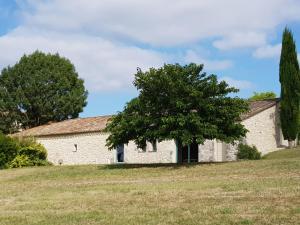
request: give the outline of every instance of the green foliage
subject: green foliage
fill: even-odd
[[[52,165],[47,160],[47,152],[45,148],[40,144],[36,143],[33,139],[21,139],[23,140],[16,139],[0,134],[0,169],[7,168],[15,168],[29,166],[37,166]]]
[[[24,167],[33,166],[33,164],[31,160],[30,160],[28,156],[24,155],[18,155],[10,162],[8,167],[11,168],[19,168]]]
[[[160,141],[164,140],[173,139],[177,140],[184,144],[189,144],[196,140],[199,144],[204,142],[205,139],[216,139],[227,142],[231,142],[245,136],[247,131],[242,124],[239,123],[240,115],[248,110],[248,105],[246,101],[237,97],[229,97],[228,94],[238,92],[238,89],[231,87],[224,81],[218,82],[216,75],[208,75],[202,72],[203,65],[190,64],[185,66],[176,65],[165,65],[161,68],[157,69],[152,68],[146,72],[142,72],[139,68],[135,76],[134,86],[140,91],[138,98],[133,99],[125,106],[124,110],[116,115],[108,125],[106,129],[110,134],[107,140],[107,146],[111,149],[115,148],[120,144],[127,143],[132,139],[140,148],[144,147],[147,141],[152,142],[156,140]]]
[[[6,133],[11,133],[16,131],[19,127],[28,128],[48,123],[50,121],[60,121],[71,118],[76,118],[86,105],[87,93],[85,89],[83,80],[78,78],[78,75],[73,65],[68,59],[60,57],[58,54],[52,55],[37,51],[30,55],[24,55],[17,64],[11,67],[4,68],[0,76],[0,129]]]
[[[280,74],[281,92],[280,113],[280,117],[282,130],[284,139],[291,141],[295,140],[298,134],[299,130],[299,117],[300,113],[299,109],[300,89],[300,78],[299,65],[297,57],[296,45],[291,31],[286,28],[283,34],[281,55],[280,62]]]
[[[254,91],[253,96],[250,97],[249,100],[254,101],[261,100],[265,100],[272,99],[276,98],[276,94],[273,92],[263,92],[257,93],[259,92],[255,92]]]
[[[0,133],[0,169],[7,167],[8,164],[16,157],[18,150],[18,145],[16,141],[15,140]]]
[[[11,168],[29,166],[39,166],[50,165],[50,163],[46,160],[47,158],[47,152],[45,148],[41,144],[37,143],[32,139],[21,139],[23,140],[19,140],[19,148],[17,157],[9,165]]]
[[[257,149],[255,146],[251,146],[244,144],[240,143],[238,146],[237,158],[239,159],[243,159],[256,160],[261,159],[261,154]]]
[[[47,152],[45,148],[41,145],[37,144],[36,145],[24,147],[19,150],[18,154],[20,155],[24,155],[28,157],[29,159],[34,161],[36,159],[42,160],[46,160],[47,156]]]
[[[19,149],[18,154],[22,155],[26,155],[31,159],[37,158],[36,159],[46,160],[47,156],[47,152],[44,146],[38,143],[32,138],[24,138],[18,140],[20,148]]]
[[[9,163],[8,167],[11,168],[20,168],[24,167],[41,166],[49,166],[53,164],[51,163],[46,160],[39,159],[37,158],[31,159],[26,155],[17,155],[11,163]]]

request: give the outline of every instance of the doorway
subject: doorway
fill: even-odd
[[[117,162],[124,162],[124,144],[120,145],[116,148]]]
[[[198,155],[199,149],[198,145],[195,140],[190,146],[185,145],[184,147],[181,143],[178,143],[178,163],[194,163],[199,161],[199,153]]]

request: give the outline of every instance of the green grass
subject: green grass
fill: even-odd
[[[299,157],[300,151],[300,149],[286,149],[284,150],[273,152],[264,156],[263,158],[266,159],[282,159],[295,158]]]
[[[114,224],[118,225],[135,224],[223,224],[261,224],[299,224],[300,218],[300,149],[295,150],[285,150],[267,155],[266,160],[211,164],[201,164],[186,166],[163,165],[159,166],[71,166],[13,169],[0,171],[0,224],[11,224],[15,225],[32,224],[40,225],[51,224],[57,225],[90,224]]]

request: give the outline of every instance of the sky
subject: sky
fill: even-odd
[[[238,96],[245,98],[251,96],[253,92],[272,91],[280,95],[280,85],[278,79],[282,32],[285,26],[289,27],[293,32],[299,54],[300,52],[300,0],[155,0],[20,0],[0,0],[0,69],[15,65],[23,54],[30,54],[36,50],[48,53],[57,53],[71,60],[89,92],[88,104],[80,116],[85,117],[112,114],[122,110],[126,102],[139,94],[132,84],[137,67],[145,71],[152,67],[158,68],[165,63],[179,63],[183,65],[191,63],[204,64],[204,71],[208,74],[215,74],[219,78],[240,89]]]

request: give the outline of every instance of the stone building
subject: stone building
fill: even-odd
[[[146,148],[140,149],[132,142],[118,147],[117,149],[109,151],[105,145],[108,134],[103,131],[111,116],[100,116],[98,117],[73,119],[41,126],[22,131],[14,135],[20,137],[33,137],[39,142],[44,145],[48,152],[48,160],[55,164],[63,164],[67,165],[78,164],[101,164],[124,163],[160,163],[195,162],[228,161],[236,160],[236,145],[227,144],[214,140],[207,140],[203,145],[193,144],[189,148],[178,146],[173,140],[154,143],[147,143]],[[262,101],[254,101],[250,103],[250,112],[242,116],[242,123],[249,131],[243,142],[249,145],[254,145],[264,154],[277,150],[287,145],[287,141],[283,141],[279,124],[278,104],[278,100],[266,100]]]

